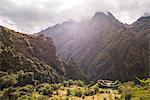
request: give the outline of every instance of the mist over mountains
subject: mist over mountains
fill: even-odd
[[[79,22],[72,21],[74,20],[67,21],[61,24],[57,24],[53,26],[39,32],[39,34],[43,34],[44,36],[52,38],[56,46],[57,55],[67,63],[71,60],[75,63],[78,68],[86,75],[87,80],[93,81],[97,81],[99,79],[109,79],[114,80],[118,79],[124,81],[131,80],[137,77],[143,78],[149,76],[149,71],[150,63],[149,56],[150,58],[149,52],[150,48],[149,44],[150,36],[150,17],[146,16],[140,17],[137,21],[130,25],[123,24],[119,21],[109,12],[106,14],[102,12],[97,12],[91,19],[87,19]]]

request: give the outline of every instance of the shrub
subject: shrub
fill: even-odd
[[[32,72],[27,72],[23,73],[25,72],[21,70],[18,72],[18,83],[17,83],[19,86],[23,86],[29,84],[35,85],[34,84],[34,73]]]
[[[80,80],[78,80],[77,83],[77,85],[83,87],[84,86],[84,82]]]
[[[69,87],[69,82],[68,81],[64,81],[63,83],[64,87]]]
[[[98,84],[95,84],[95,85],[91,87],[95,92],[96,93],[100,92],[99,91],[99,87]]]
[[[7,72],[0,71],[0,77],[5,76],[9,75],[8,74]]]
[[[17,83],[17,79],[15,74],[10,74],[12,75],[5,75],[0,78],[0,83],[1,87],[6,88],[11,87],[9,86],[13,86]]]
[[[140,81],[141,86],[143,86],[145,88],[149,89],[150,83],[150,78],[146,78],[148,79],[138,79],[139,83]]]
[[[5,99],[14,100],[16,100],[20,95],[19,91],[15,88],[11,87],[10,87],[6,89],[4,95]]]
[[[131,98],[131,94],[125,94],[124,96],[125,100],[130,100]]]
[[[34,88],[33,85],[28,85],[24,86],[20,88],[19,89],[20,94],[23,95],[32,94],[34,92]]]
[[[133,84],[135,83],[130,81],[123,84],[118,88],[118,90],[121,94],[121,98],[126,100],[131,99],[135,99],[139,98],[141,100],[147,100],[147,97],[149,100],[150,96],[149,94],[150,94],[149,86],[150,82],[149,79],[144,79],[140,80],[139,78],[140,83],[137,85]]]
[[[74,96],[81,97],[83,93],[81,92],[83,91],[77,90],[74,91]]]
[[[40,94],[44,95],[51,96],[53,92],[53,89],[50,84],[46,83],[41,83],[43,84],[39,84],[36,89]]]
[[[52,90],[58,90],[60,88],[61,84],[53,84],[50,86],[54,89]]]
[[[70,79],[69,81],[68,79],[68,85],[71,86],[69,85],[74,85],[74,81]]]
[[[85,90],[84,93],[85,96],[91,96],[95,94],[95,91],[92,89],[88,89],[90,90]]]
[[[94,82],[92,80],[88,86],[89,87],[93,86],[94,84]]]

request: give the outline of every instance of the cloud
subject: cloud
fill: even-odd
[[[0,0],[0,25],[3,25],[14,29],[18,31],[30,33],[31,32],[37,32],[49,26],[53,25],[57,23],[61,23],[61,22],[69,19],[80,20],[84,18],[89,18],[93,16],[95,12],[100,11],[104,12],[105,11],[109,11],[113,13],[116,18],[117,18],[124,23],[128,23],[130,24],[135,21],[141,16],[145,14],[149,14],[149,10],[150,2],[149,0]]]

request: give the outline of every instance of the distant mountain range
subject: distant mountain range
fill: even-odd
[[[76,22],[72,20],[50,27],[38,33],[43,35],[47,37],[51,37],[56,45],[56,50],[58,55],[61,59],[67,63],[71,62],[75,64],[73,68],[79,69],[75,71],[75,73],[80,70],[83,76],[84,74],[88,81],[95,81],[99,79],[108,79],[115,80],[117,79],[123,81],[131,80],[136,77],[143,78],[149,77],[150,73],[150,16],[142,17],[137,20],[137,21],[130,25],[124,24],[118,20],[109,12],[105,14],[101,12],[97,12],[91,19],[83,20],[79,22]]]

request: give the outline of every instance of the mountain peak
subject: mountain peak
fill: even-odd
[[[92,19],[103,17],[105,18],[107,15],[106,16],[104,12],[96,12]]]
[[[94,16],[93,15],[92,20],[93,20],[97,21],[95,22],[100,21],[101,24],[103,20],[104,23],[114,22],[112,23],[116,22],[114,23],[118,22],[117,23],[119,22],[120,23],[113,15],[111,12],[107,11],[108,12],[96,12]]]
[[[108,17],[115,18],[112,14],[112,13],[108,11],[106,12],[96,12],[93,18],[98,17]]]

